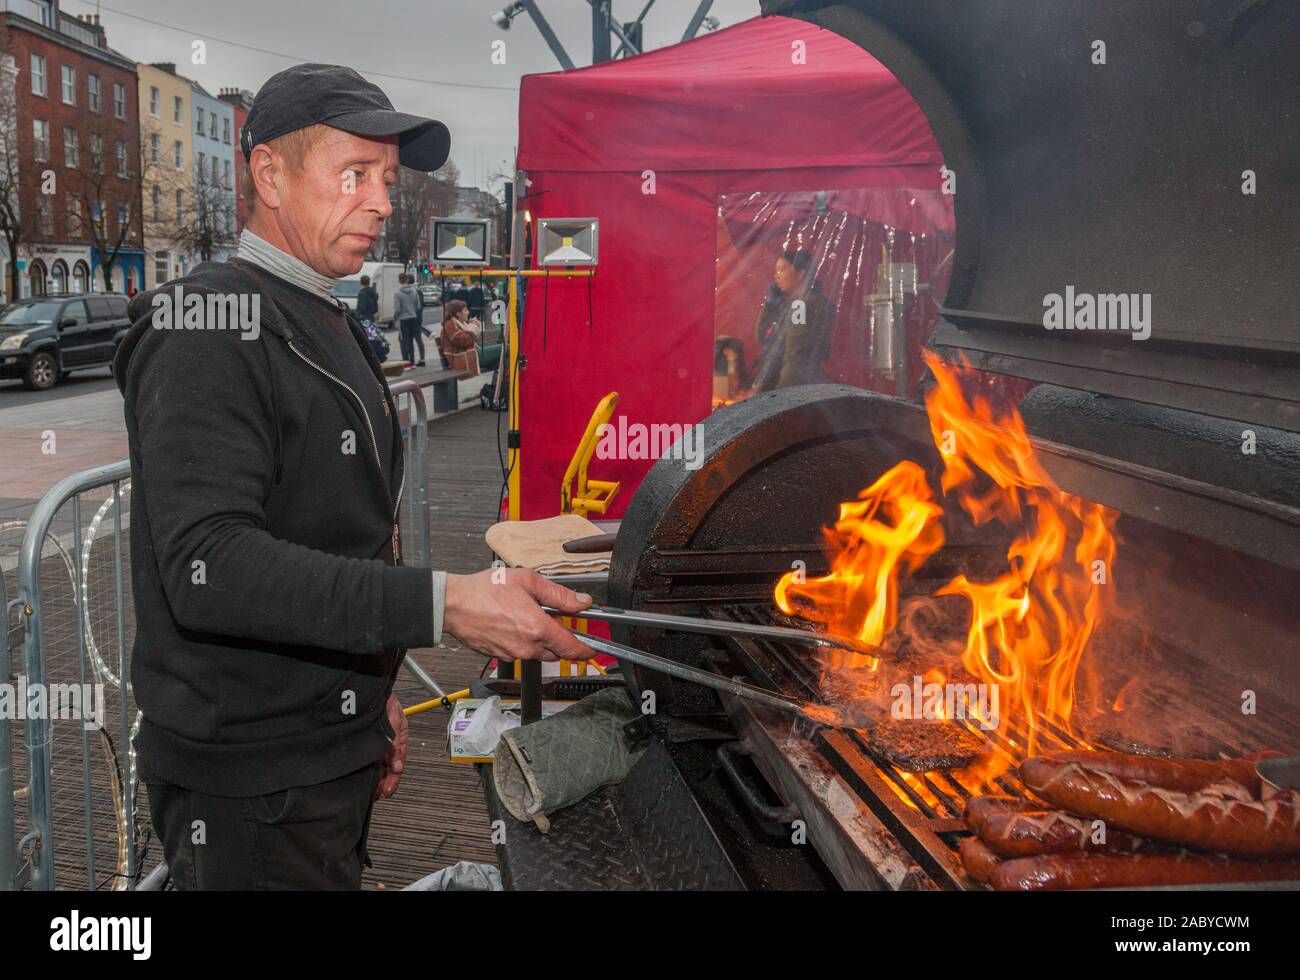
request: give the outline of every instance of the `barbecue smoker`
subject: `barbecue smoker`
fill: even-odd
[[[1235,0],[1138,6],[1040,2],[1010,7],[918,0],[825,4],[772,1],[764,11],[798,16],[857,41],[898,75],[928,115],[956,183],[957,240],[952,282],[931,347],[946,359],[1040,383],[1019,405],[1044,467],[1062,490],[1119,511],[1111,609],[1088,647],[1074,734],[1039,718],[1042,750],[1094,744],[1208,759],[1266,749],[1300,752],[1300,333],[1287,290],[1300,278],[1294,216],[1300,212],[1300,161],[1293,135],[1300,116],[1300,12],[1279,4],[1240,10]],[[963,805],[974,792],[1021,793],[1014,767],[975,789],[943,772],[905,773],[882,760],[864,732],[793,723],[769,710],[641,669],[628,669],[636,687],[656,693],[655,750],[676,763],[658,793],[632,786],[623,817],[645,824],[709,822],[711,832],[646,831],[677,863],[665,886],[783,885],[792,848],[769,860],[754,829],[801,822],[823,868],[821,883],[872,889],[973,889],[957,858]],[[782,624],[772,586],[799,561],[811,577],[828,571],[821,531],[848,501],[902,459],[918,463],[937,492],[943,468],[923,407],[857,389],[815,386],[766,393],[718,412],[703,423],[704,465],[694,471],[667,457],[655,464],[627,510],[614,547],[608,599],[619,607]],[[801,698],[823,700],[828,666],[804,648],[617,626],[615,640]],[[1007,531],[992,523],[977,529],[946,514],[944,546],[901,585],[903,605],[962,573],[977,581],[1006,566]],[[1079,292],[1150,294],[1151,338],[1042,328],[1043,298],[1071,286]],[[716,773],[728,775],[752,814],[742,818],[716,803]],[[1012,724],[991,749],[1014,754],[1025,733]],[[1091,64],[1094,39],[1107,43],[1106,64]],[[1241,193],[1245,170],[1255,171],[1258,194]],[[702,746],[719,762],[701,767]]]

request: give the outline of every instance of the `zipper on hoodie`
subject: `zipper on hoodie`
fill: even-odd
[[[288,341],[288,346],[300,359],[331,380],[351,395],[356,402],[369,432],[377,464],[382,473],[383,465],[373,427],[369,416],[359,395],[349,385],[309,358],[295,347],[292,341]],[[405,480],[405,466],[403,466],[401,479],[392,517],[393,518],[391,545],[395,563],[400,561],[400,535],[398,517]]]

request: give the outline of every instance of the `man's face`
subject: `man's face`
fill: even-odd
[[[774,272],[774,280],[779,289],[784,293],[788,295],[795,291],[798,280],[797,272],[792,263],[782,257],[777,259]]]
[[[294,254],[321,273],[336,278],[356,274],[393,210],[389,195],[398,178],[398,136],[367,138],[326,127],[323,137],[312,145],[305,156],[301,171],[286,170],[277,217],[281,229]]]

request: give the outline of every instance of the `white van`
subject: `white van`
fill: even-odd
[[[369,276],[371,285],[378,291],[379,308],[375,322],[384,329],[396,328],[394,301],[395,294],[400,287],[399,276],[404,270],[400,263],[386,262],[364,262],[358,274],[339,280],[333,291],[333,295],[355,311],[361,276]]]

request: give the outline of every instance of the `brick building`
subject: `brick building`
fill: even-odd
[[[13,99],[6,107],[16,151],[13,162],[21,241],[18,246],[19,296],[89,289],[131,293],[144,287],[144,261],[140,193],[140,138],[135,62],[107,46],[104,30],[95,16],[77,17],[60,11],[57,0],[6,0],[0,13],[0,47],[12,59]],[[6,300],[13,298],[9,265],[3,280]]]

